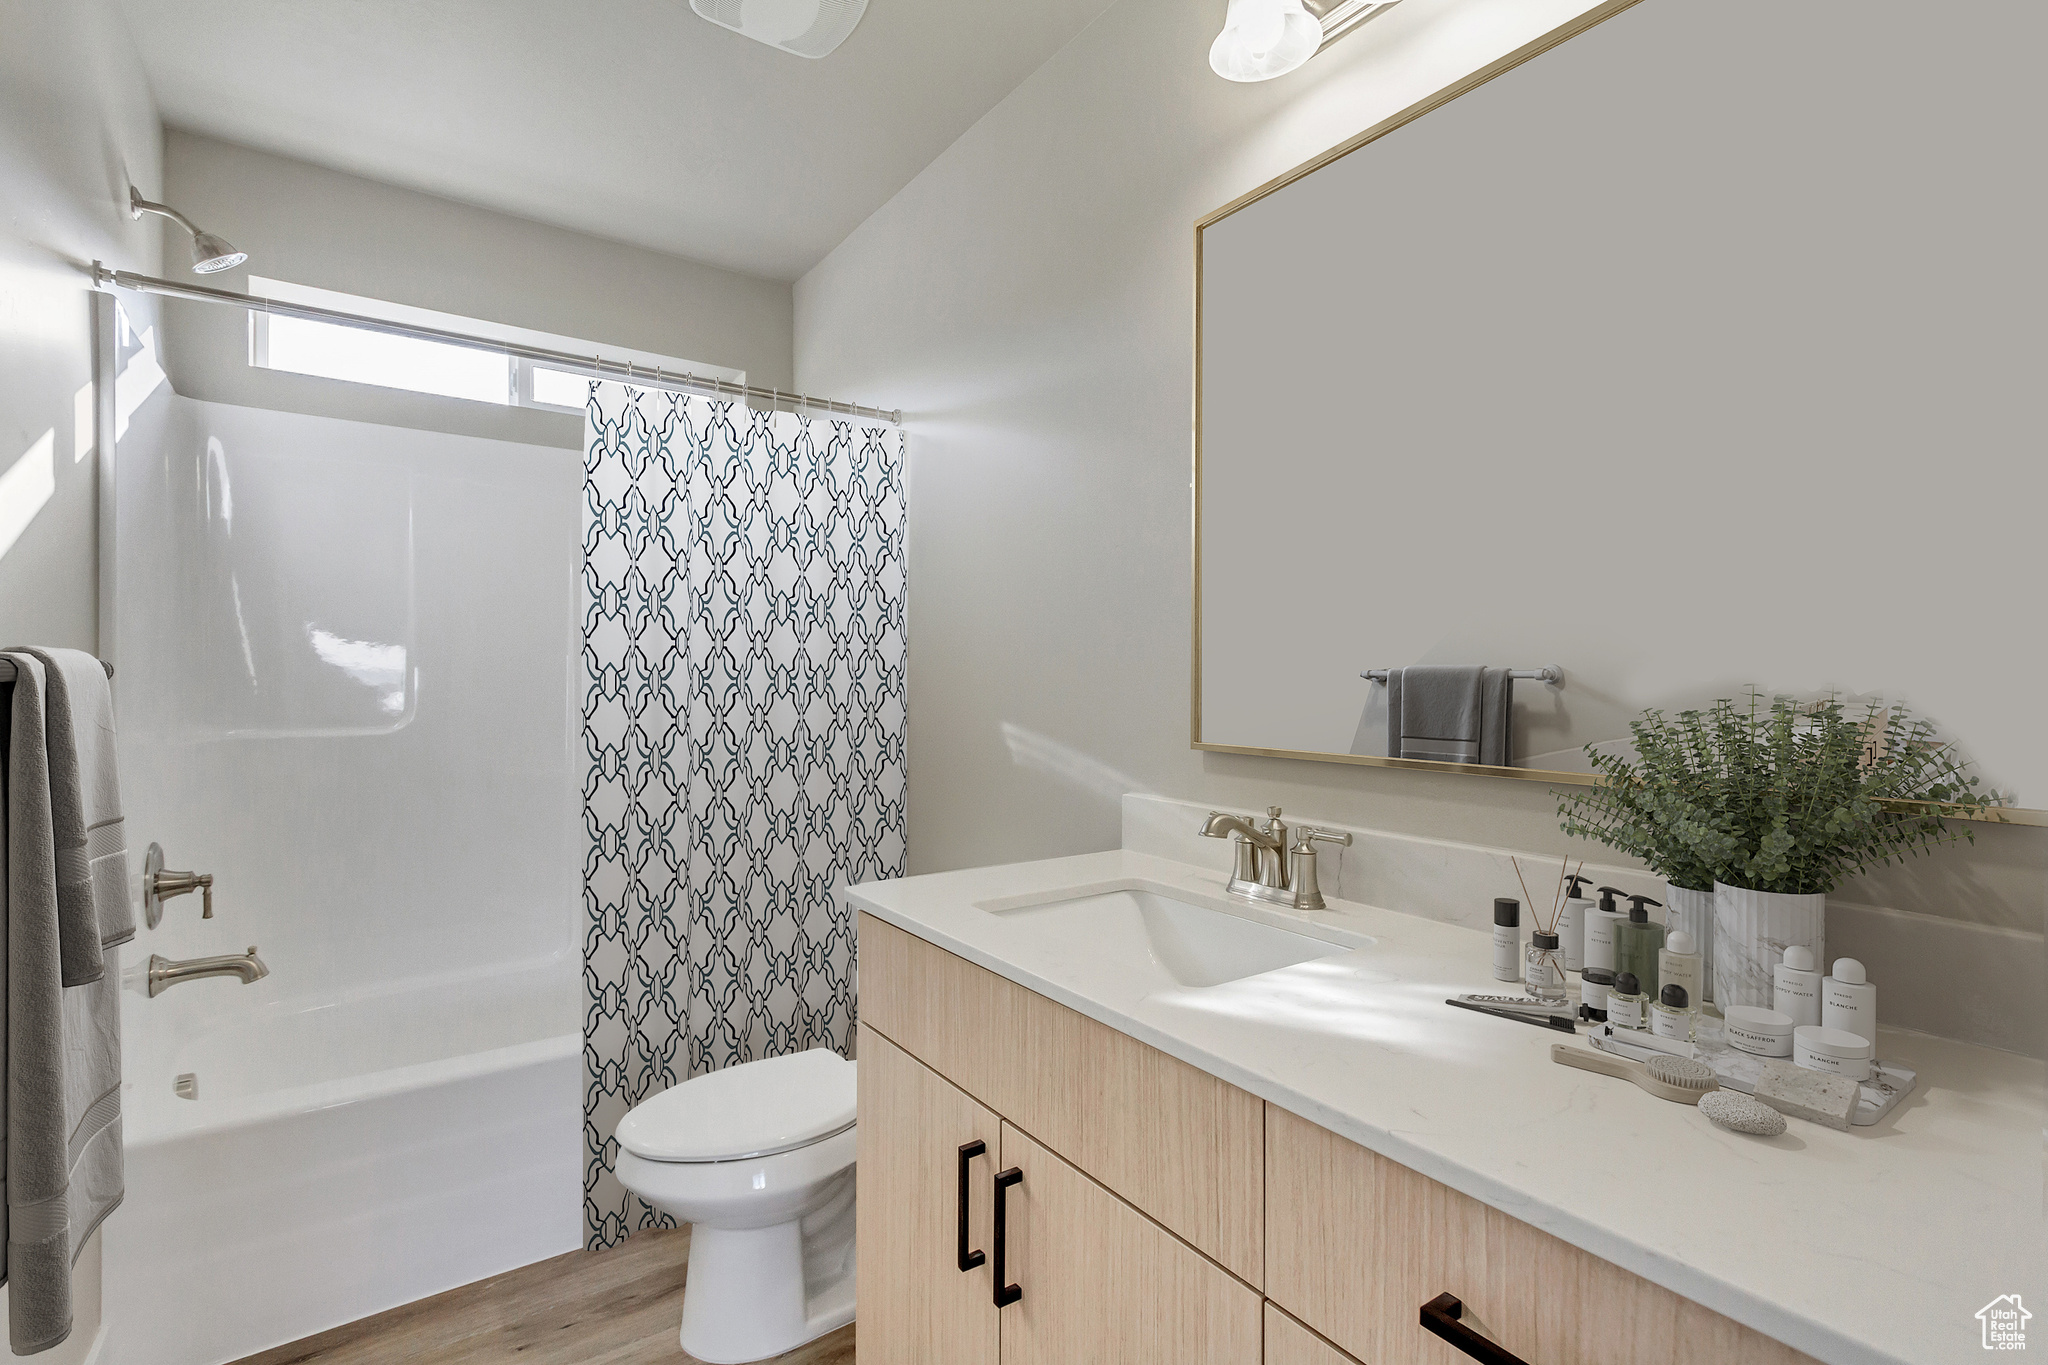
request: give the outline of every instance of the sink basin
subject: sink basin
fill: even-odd
[[[1214,986],[1349,951],[1349,947],[1148,891],[1123,889],[1056,901],[984,911],[1010,922],[1024,924],[1085,951],[1092,958],[1130,964],[1136,970],[1148,966],[1163,978],[1160,983],[1191,987]]]

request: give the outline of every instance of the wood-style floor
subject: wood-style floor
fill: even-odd
[[[577,1251],[425,1299],[245,1358],[235,1365],[534,1365],[690,1365],[677,1340],[690,1232],[684,1230],[635,1234],[620,1248],[599,1252]],[[855,1328],[851,1325],[774,1360],[777,1365],[851,1365],[855,1360]]]

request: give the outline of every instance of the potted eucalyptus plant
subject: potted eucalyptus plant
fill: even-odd
[[[1855,717],[1835,699],[1809,705],[1752,693],[1744,704],[1725,698],[1706,711],[1648,712],[1633,725],[1635,756],[1588,751],[1604,784],[1558,795],[1563,829],[1639,857],[1673,884],[1711,881],[1713,889],[1712,978],[1716,1003],[1770,1005],[1773,970],[1788,946],[1806,945],[1825,963],[1824,900],[1841,882],[1869,868],[1975,836],[1944,817],[1981,815],[1998,804],[1952,747],[1938,740],[1931,725],[1900,707],[1867,706]]]

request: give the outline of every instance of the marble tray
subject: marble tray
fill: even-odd
[[[1595,1048],[1640,1060],[1656,1052],[1695,1057],[1713,1067],[1722,1087],[1748,1093],[1753,1091],[1768,1060],[1727,1045],[1720,1017],[1711,1014],[1701,1015],[1696,1040],[1690,1044],[1656,1037],[1644,1031],[1597,1024],[1587,1036]],[[1917,1085],[1917,1072],[1877,1061],[1872,1076],[1861,1084],[1858,1106],[1851,1118],[1852,1126],[1872,1126]]]

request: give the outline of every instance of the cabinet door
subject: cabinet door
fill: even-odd
[[[865,1358],[911,1365],[997,1365],[998,1327],[989,1268],[991,1190],[1002,1135],[997,1117],[868,1027],[862,1030],[858,1076],[857,1219],[860,1348]],[[968,1160],[969,1247],[985,1253],[981,1266],[962,1273],[958,1265],[961,1146],[978,1140],[986,1145],[983,1155]]]
[[[1274,1106],[1268,1106],[1268,1290],[1274,1302],[1346,1351],[1374,1365],[1470,1365],[1472,1357],[1421,1328],[1421,1307],[1447,1292],[1461,1301],[1464,1323],[1531,1365],[1726,1365],[1814,1365],[1808,1356]]]
[[[1074,1365],[1078,1362],[1113,1362],[1117,1365],[1258,1365],[1261,1358],[1261,1297],[1247,1286],[1006,1122],[1002,1126],[1002,1166],[1018,1168],[1023,1179],[1006,1190],[1006,1278],[1022,1295],[1001,1310],[1002,1365]]]
[[[1358,1365],[1351,1357],[1339,1351],[1268,1302],[1265,1314],[1265,1350],[1264,1365]]]
[[[863,1025],[877,1027],[902,1047],[1255,1288],[1263,1279],[1263,1103],[1242,1090],[864,913],[860,918],[861,1006]]]

